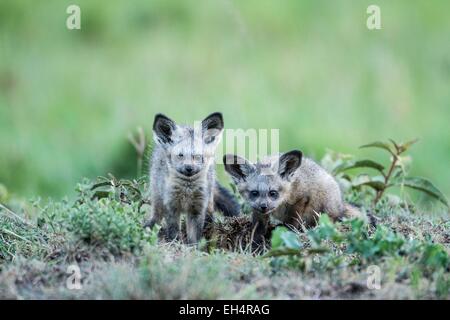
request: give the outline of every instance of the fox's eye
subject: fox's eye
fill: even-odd
[[[269,196],[273,198],[278,198],[279,195],[277,191],[273,190],[269,191]]]
[[[180,159],[184,157],[184,154],[183,153],[179,153],[178,155],[178,159],[179,157]]]
[[[193,156],[194,160],[194,161],[199,162],[201,162],[203,159],[202,155],[195,155]]]
[[[259,192],[256,190],[252,190],[251,192],[250,190],[250,194],[252,197],[256,197],[259,196]]]

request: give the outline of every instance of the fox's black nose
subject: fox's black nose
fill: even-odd
[[[260,210],[263,212],[267,211],[268,207],[266,204],[262,204],[261,206],[260,204]]]
[[[189,165],[187,165],[186,167],[185,165],[185,170],[186,174],[190,175],[191,174],[193,173],[193,167]]]

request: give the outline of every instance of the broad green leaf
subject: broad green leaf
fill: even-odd
[[[97,189],[97,188],[105,186],[111,186],[111,184],[108,180],[107,182],[104,182],[98,183],[92,186],[91,190]]]
[[[271,241],[271,247],[274,249],[281,247],[283,243],[282,234],[289,231],[288,230],[286,227],[278,227],[272,232]]]
[[[327,214],[321,214],[319,218],[319,225],[322,226],[333,226],[333,223],[330,218]]]
[[[361,168],[365,167],[366,168],[370,168],[383,172],[384,168],[384,166],[372,160],[366,159],[365,160],[353,161],[345,163],[339,166],[335,169],[335,172],[340,172],[351,169],[357,168]]]
[[[298,235],[295,233],[291,231],[286,231],[281,234],[281,238],[283,241],[284,246],[285,246],[290,249],[294,249],[297,250],[301,249],[302,246],[300,242],[299,243]]]
[[[354,179],[352,186],[354,187],[369,186],[378,191],[385,189],[387,186],[385,185],[384,178],[380,176],[371,177],[367,175],[361,175]]]
[[[359,147],[362,148],[370,148],[370,147],[383,149],[386,150],[393,155],[395,154],[394,152],[389,145],[389,144],[383,142],[377,141],[375,142],[361,146]]]
[[[318,227],[310,231],[308,235],[318,244],[323,240],[327,239],[339,242],[341,238],[341,235],[330,218],[327,214],[321,214],[319,218],[319,223]]]
[[[421,191],[433,197],[449,207],[448,201],[443,193],[436,187],[428,179],[420,177],[407,177],[398,183],[398,185],[407,187]]]
[[[376,191],[380,191],[384,189],[385,188],[385,184],[383,182],[375,181],[370,181],[363,183],[356,186],[368,186],[376,190]]]
[[[425,247],[421,261],[424,264],[428,266],[435,267],[440,268],[438,267],[446,268],[448,267],[450,260],[450,259],[444,247],[440,244],[427,244]]]
[[[301,249],[302,246],[300,242],[299,243],[298,235],[284,227],[278,227],[273,231],[271,240],[272,248],[276,249],[285,247],[291,249],[297,250]]]

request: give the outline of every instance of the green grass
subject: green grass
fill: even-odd
[[[400,141],[417,137],[422,140],[413,151],[415,174],[431,178],[446,195],[450,196],[450,146],[448,125],[450,96],[450,47],[446,41],[450,28],[448,0],[435,0],[429,4],[422,1],[378,1],[382,11],[382,31],[371,32],[365,27],[366,9],[371,1],[284,1],[276,2],[244,1],[117,1],[106,6],[102,1],[78,0],[82,13],[82,31],[70,31],[65,28],[65,8],[73,2],[50,0],[38,5],[28,0],[7,0],[0,3],[0,180],[10,191],[28,196],[73,195],[72,186],[83,177],[92,177],[110,172],[120,177],[132,177],[136,173],[134,152],[126,140],[127,133],[140,124],[149,133],[155,112],[164,112],[182,123],[197,120],[214,111],[223,111],[227,128],[280,128],[281,150],[298,148],[319,159],[327,148],[354,154],[359,146],[371,140],[393,138]],[[357,152],[363,157],[371,151]]]

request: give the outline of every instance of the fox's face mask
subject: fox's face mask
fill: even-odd
[[[153,128],[155,142],[164,149],[168,158],[169,167],[179,174],[188,177],[193,177],[207,168],[214,160],[215,151],[220,140],[223,129],[223,119],[221,113],[213,113],[206,118],[200,123],[196,123],[194,127],[178,125],[172,120],[163,115],[159,114],[155,117]]]

